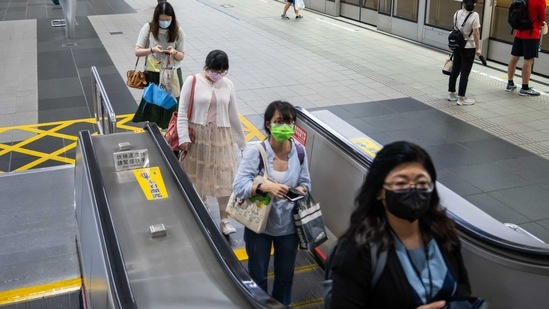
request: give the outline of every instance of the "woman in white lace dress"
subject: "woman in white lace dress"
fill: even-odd
[[[182,87],[180,96],[177,127],[178,131],[180,148],[182,152],[180,163],[198,192],[204,200],[206,196],[216,197],[220,208],[221,229],[225,235],[236,232],[228,220],[228,215],[225,209],[232,191],[232,184],[236,168],[236,159],[234,152],[233,143],[237,144],[241,151],[246,147],[245,138],[237,108],[234,84],[226,77],[229,67],[228,57],[226,53],[220,50],[213,50],[207,55],[204,68],[201,73],[187,77]],[[188,115],[191,90],[195,77],[193,109],[192,115]],[[196,141],[192,144],[188,132],[190,126],[196,134]]]

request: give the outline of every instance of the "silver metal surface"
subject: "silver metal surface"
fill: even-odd
[[[76,222],[74,216],[74,165],[65,166],[30,170],[32,171],[6,173],[0,175],[1,200],[0,205],[0,291],[24,288],[78,278],[80,274],[76,246]]]
[[[94,113],[96,121],[100,134],[110,134],[116,132],[116,116],[113,109],[108,96],[106,92],[96,67],[92,65],[91,69],[92,97],[93,101]],[[62,0],[60,1],[75,2],[75,0]]]
[[[131,288],[139,308],[246,308],[250,306],[234,284],[228,277],[205,238],[192,212],[185,202],[150,138],[148,134],[120,133],[93,137],[94,148],[98,159],[109,202],[112,217],[121,247]],[[132,171],[116,172],[112,158],[118,144],[127,141],[137,149],[149,149],[150,167],[159,166],[168,194],[168,198],[147,201]],[[150,237],[149,227],[161,221],[169,232],[165,237],[157,238]]]

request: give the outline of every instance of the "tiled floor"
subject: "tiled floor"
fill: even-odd
[[[370,27],[305,11],[303,20],[280,20],[283,2],[263,0],[244,1],[224,0],[181,0],[172,2],[185,33],[186,56],[183,65],[183,75],[201,71],[206,54],[213,49],[224,49],[230,57],[229,78],[235,83],[240,113],[259,126],[265,106],[274,99],[284,99],[308,109],[329,109],[381,143],[403,139],[412,140],[427,148],[435,159],[442,183],[501,221],[516,223],[549,243],[549,209],[545,203],[549,198],[549,182],[544,179],[549,171],[549,98],[545,93],[540,98],[525,98],[504,91],[505,65],[491,63],[489,68],[476,64],[470,77],[468,95],[478,100],[475,106],[460,107],[445,100],[448,78],[440,73],[445,53],[377,32]],[[92,117],[90,65],[97,67],[117,114],[134,113],[141,91],[127,88],[124,83],[125,72],[135,63],[133,48],[140,28],[151,18],[156,1],[129,0],[77,1],[78,24],[73,38],[66,40],[63,28],[51,28],[50,20],[62,17],[60,8],[47,0],[14,1],[0,0],[0,51],[4,55],[0,60],[0,127],[32,123]],[[10,143],[26,137],[13,133],[0,134],[0,143]],[[531,85],[544,92],[549,86],[546,78],[536,77]]]

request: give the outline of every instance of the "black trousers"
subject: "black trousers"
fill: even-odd
[[[468,78],[471,71],[474,60],[475,54],[475,48],[469,48],[461,50],[454,52],[453,63],[453,67],[449,79],[448,92],[456,92],[456,84],[458,76],[460,76],[460,79],[458,92],[458,96],[465,96],[466,91],[468,83]]]

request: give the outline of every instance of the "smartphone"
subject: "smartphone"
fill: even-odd
[[[286,194],[287,199],[293,202],[295,202],[299,200],[304,198],[305,196],[301,194],[301,193],[294,188],[290,188],[288,192]]]

